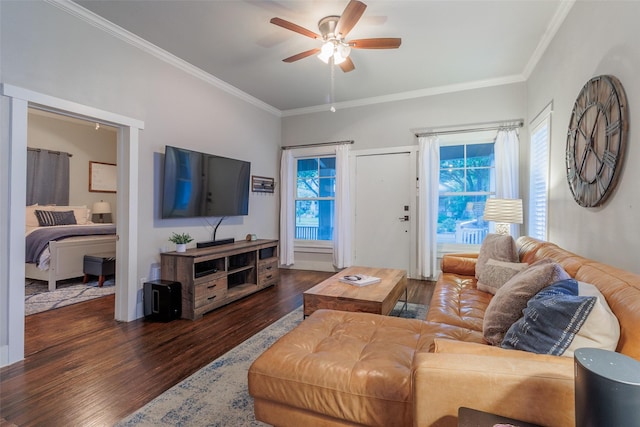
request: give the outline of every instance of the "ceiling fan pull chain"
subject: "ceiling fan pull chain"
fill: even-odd
[[[330,68],[330,100],[329,98],[330,104],[330,111],[335,113],[336,109],[334,104],[335,98],[334,100],[335,82],[335,72],[334,61],[332,57],[330,60],[331,61]]]

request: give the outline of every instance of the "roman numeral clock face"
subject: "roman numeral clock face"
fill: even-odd
[[[619,175],[625,150],[627,131],[627,105],[625,93],[618,79],[608,74],[590,79],[583,87],[574,104],[568,130],[566,154],[567,180],[575,201],[582,207],[596,207],[604,203],[614,188]]]

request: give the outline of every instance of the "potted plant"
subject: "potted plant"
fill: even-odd
[[[185,252],[187,243],[191,242],[194,239],[187,233],[183,233],[179,234],[174,232],[170,238],[168,240],[176,244],[176,252]]]

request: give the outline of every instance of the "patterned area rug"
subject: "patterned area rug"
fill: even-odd
[[[267,425],[254,419],[253,402],[247,391],[247,374],[249,366],[259,355],[279,338],[292,329],[302,321],[302,306],[290,313],[165,392],[142,408],[118,423],[115,427],[179,426],[183,427],[210,426],[227,426],[240,427],[265,426]],[[411,317],[412,313],[416,315],[426,314],[428,307],[409,303],[407,308],[401,311],[403,303],[399,302],[392,313],[403,313],[402,317]]]
[[[82,284],[82,279],[71,279],[58,282],[56,291],[48,292],[48,283],[44,281],[31,280],[27,279],[25,285],[25,315],[29,315],[77,303],[101,297],[115,293],[115,279],[104,280],[103,287],[98,287],[98,282],[97,280]]]

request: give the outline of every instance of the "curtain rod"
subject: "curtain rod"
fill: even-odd
[[[481,126],[474,128],[463,128],[447,130],[416,133],[415,136],[419,137],[437,135],[450,134],[463,133],[496,130],[521,128],[524,124],[522,120],[519,120],[516,124],[500,125],[493,125]]]
[[[65,154],[69,156],[67,157],[72,157],[73,155],[69,153],[57,151],[49,150],[38,148],[32,148],[28,147],[27,150],[30,151],[37,151],[35,152],[47,151],[52,154],[56,154],[60,155],[61,154]]]
[[[326,142],[320,143],[306,144],[294,145],[286,146],[282,146],[281,149],[284,150],[299,148],[315,147],[320,146],[334,145],[349,144],[354,144],[354,140],[343,140],[345,141]]]

